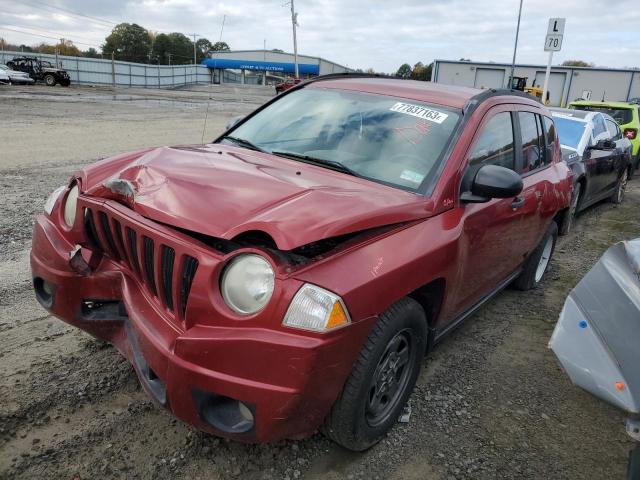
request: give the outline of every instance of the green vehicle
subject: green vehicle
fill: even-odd
[[[640,101],[631,103],[621,102],[574,101],[569,104],[568,108],[591,111],[596,111],[608,114],[616,120],[624,136],[630,140],[632,144],[632,152],[635,168],[640,168]]]

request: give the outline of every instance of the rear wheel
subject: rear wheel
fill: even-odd
[[[332,440],[350,450],[359,451],[365,450],[381,440],[397,421],[414,387],[425,351],[427,334],[427,323],[424,310],[414,299],[402,298],[381,315],[364,345],[350,375],[323,426],[323,433]]]
[[[48,86],[54,86],[56,85],[56,81],[55,76],[51,74],[48,74],[44,76],[44,83]]]
[[[626,168],[622,174],[619,180],[614,194],[610,197],[610,201],[616,204],[620,204],[624,199],[628,176],[628,172]]]
[[[528,290],[533,288],[539,284],[543,277],[547,269],[554,250],[558,232],[557,224],[552,221],[540,243],[525,262],[523,270],[513,283],[514,287],[520,290]]]

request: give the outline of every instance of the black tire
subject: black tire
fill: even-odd
[[[532,289],[539,284],[547,270],[554,251],[558,233],[557,225],[553,220],[547,230],[540,243],[527,259],[524,264],[522,273],[514,280],[513,285],[516,289],[524,291]],[[538,267],[541,265],[543,254],[548,255],[541,275],[538,276]],[[545,251],[549,241],[551,241],[550,251]]]
[[[628,170],[625,168],[620,177],[617,184],[616,188],[614,192],[610,198],[610,201],[615,204],[620,204],[623,202],[627,184],[628,176]]]
[[[51,74],[48,74],[44,76],[43,80],[46,85],[52,87],[56,85],[56,80],[55,76]]]
[[[634,449],[630,451],[627,473],[627,480],[640,480],[640,443],[637,443]]]
[[[71,82],[69,81],[71,80],[61,80],[60,83],[61,86],[65,87],[69,87]]]
[[[327,437],[346,448],[355,451],[363,451],[381,440],[397,421],[415,385],[426,349],[427,329],[427,320],[424,311],[418,302],[406,297],[399,300],[381,315],[368,337],[340,394],[325,421],[322,430]],[[399,371],[395,367],[405,355],[407,359]],[[406,354],[392,355],[397,347],[396,353],[402,352],[407,348]],[[387,395],[387,401],[383,400]]]

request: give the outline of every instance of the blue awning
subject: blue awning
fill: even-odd
[[[239,69],[261,71],[269,71],[287,73],[294,73],[294,63],[257,61],[251,60],[240,60],[213,58],[202,60],[202,64],[209,68],[226,69]],[[298,63],[298,69],[300,74],[306,74],[319,75],[319,65],[315,64],[308,64]]]

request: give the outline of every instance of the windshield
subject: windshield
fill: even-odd
[[[569,148],[577,149],[586,128],[586,122],[578,120],[553,115],[553,117],[559,140],[561,145],[571,147]]]
[[[460,116],[459,110],[388,96],[319,88],[304,88],[284,96],[235,129],[230,135],[249,142],[259,149],[269,152],[293,154],[340,163],[355,175],[416,192],[423,182],[434,176]]]
[[[575,109],[580,110],[591,111],[605,113],[613,117],[615,121],[619,124],[623,125],[632,122],[632,110],[627,108],[612,108],[603,106],[575,105],[574,106]]]

